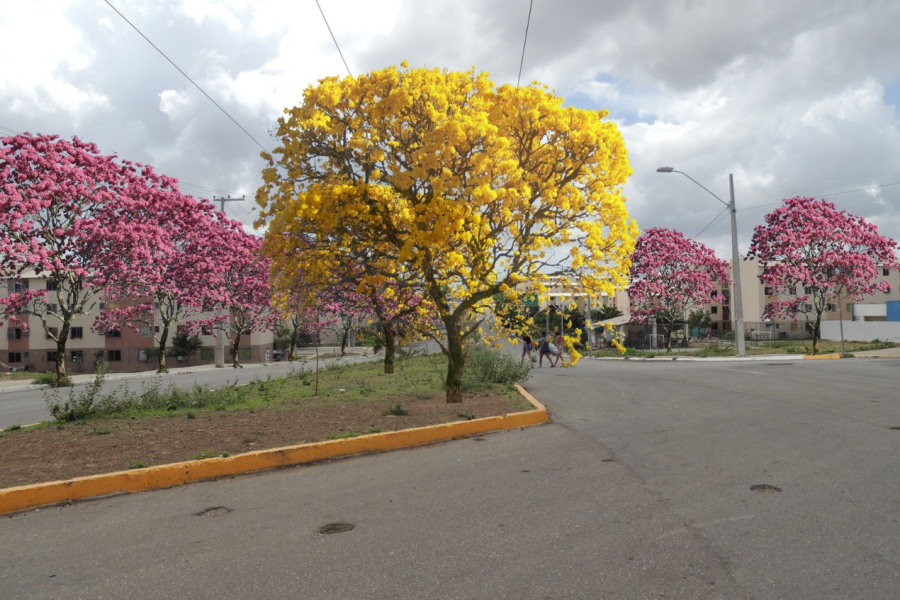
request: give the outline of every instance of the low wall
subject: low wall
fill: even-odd
[[[823,321],[820,325],[821,338],[825,340],[837,341],[841,340],[841,323],[843,323],[843,339],[850,341],[870,341],[876,339],[886,341],[900,342],[900,322],[874,321]]]

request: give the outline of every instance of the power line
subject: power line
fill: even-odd
[[[900,185],[900,182],[890,182],[892,183],[882,184],[861,188],[826,194],[815,194],[808,197],[814,198],[831,198],[831,197],[875,190]],[[781,201],[777,202],[773,202],[749,206],[737,210],[747,210],[760,208],[764,208],[781,205]]]
[[[533,0],[530,0],[528,15],[526,25],[525,35],[524,37],[519,70],[517,81],[517,87],[519,87],[523,68],[525,53],[527,42],[528,35],[533,6]]]
[[[135,25],[122,14],[109,0],[105,0],[108,6],[112,9],[157,51],[162,56],[175,68],[211,102],[258,146],[266,153],[268,150],[219,104],[158,47]]]
[[[721,220],[722,216],[729,213],[729,209],[727,207],[724,209],[696,234],[691,239],[696,239],[708,229],[720,220]]]
[[[318,0],[315,1],[317,5],[328,30],[332,38],[336,48],[347,71],[348,75],[352,77],[352,74],[341,50],[334,34],[330,26],[323,10]]]

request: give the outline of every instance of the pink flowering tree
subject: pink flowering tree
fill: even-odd
[[[384,374],[394,373],[394,364],[397,350],[402,342],[425,339],[432,336],[436,337],[440,321],[430,302],[412,286],[400,284],[394,281],[383,289],[367,288],[367,295],[375,322],[374,334],[385,351],[384,362]]]
[[[271,260],[261,252],[261,238],[237,228],[222,233],[218,241],[223,252],[218,259],[222,266],[211,276],[210,283],[219,301],[206,307],[218,312],[213,316],[188,322],[187,326],[194,331],[205,326],[210,326],[220,331],[219,335],[224,334],[230,343],[234,368],[241,367],[239,357],[240,345],[243,335],[257,331],[274,330],[280,319],[280,314],[273,305],[272,290],[270,283]]]
[[[842,298],[858,301],[877,291],[890,291],[890,284],[878,280],[878,268],[896,268],[896,241],[880,235],[876,226],[859,217],[839,210],[830,202],[801,197],[785,199],[782,206],[765,216],[765,224],[755,228],[748,256],[758,259],[763,270],[759,277],[762,284],[770,288],[775,295],[784,294],[785,298],[768,303],[763,314],[764,318],[796,318],[799,313],[814,317],[813,354],[817,352],[821,318],[830,303],[840,302]]]
[[[27,320],[19,321],[21,315],[30,315],[40,321],[46,335],[56,343],[56,385],[67,385],[66,346],[73,318],[90,312],[112,284],[145,282],[149,266],[167,253],[170,243],[165,222],[146,218],[158,211],[152,206],[165,204],[176,190],[174,180],[155,174],[150,167],[102,155],[96,146],[74,138],[70,141],[53,136],[24,134],[0,139],[0,277],[21,282],[9,296],[0,300],[0,315],[28,326]],[[30,275],[44,279],[41,289],[26,289],[25,282]]]
[[[317,301],[310,290],[301,285],[297,285],[289,294],[275,294],[275,304],[279,307],[280,319],[277,326],[281,333],[282,337],[287,338],[288,348],[287,357],[289,361],[294,361],[297,346],[302,335],[310,335],[314,337],[318,349],[318,339],[322,332],[332,327],[336,320],[334,307]]]
[[[228,220],[209,201],[178,195],[173,197],[164,217],[173,243],[168,252],[152,265],[147,280],[136,286],[127,282],[112,286],[107,293],[107,306],[95,328],[102,330],[129,327],[134,329],[149,328],[154,337],[159,374],[168,371],[166,357],[169,339],[179,326],[193,319],[203,320],[205,309],[225,300],[221,288],[213,284],[220,279],[227,262],[221,260],[221,252],[230,250],[221,247],[222,240],[233,240],[239,237],[227,234],[242,230],[240,223]]]
[[[627,289],[633,305],[632,322],[648,323],[654,319],[662,325],[666,341],[667,352],[671,352],[672,333],[677,322],[683,322],[689,310],[706,307],[710,301],[723,299],[718,289],[730,285],[728,262],[716,257],[712,250],[699,242],[685,238],[680,232],[663,228],[653,228],[645,231],[637,240],[632,258],[631,283]]]

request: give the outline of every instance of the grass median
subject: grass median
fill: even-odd
[[[91,399],[91,409],[67,421],[52,421],[29,427],[12,427],[0,433],[0,487],[17,486],[190,460],[233,455],[250,451],[506,414],[533,408],[514,388],[515,381],[494,382],[496,373],[471,382],[462,404],[446,404],[442,383],[447,365],[441,355],[401,358],[393,375],[385,375],[380,362],[325,368],[316,373],[301,367],[285,378],[259,379],[245,386],[230,385],[216,390],[204,388],[182,391],[162,387],[159,378],[145,384],[143,391],[134,395],[121,390]],[[47,392],[49,402],[65,403],[75,393],[64,388]]]

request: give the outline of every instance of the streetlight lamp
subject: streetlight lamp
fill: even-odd
[[[737,356],[742,357],[746,356],[744,335],[744,328],[740,268],[740,259],[738,244],[735,201],[733,179],[733,175],[729,173],[730,202],[726,202],[704,186],[684,172],[675,169],[669,166],[657,168],[658,173],[680,173],[689,179],[727,207],[730,213],[732,238],[732,263],[734,286],[734,307],[735,327],[734,327]]]

